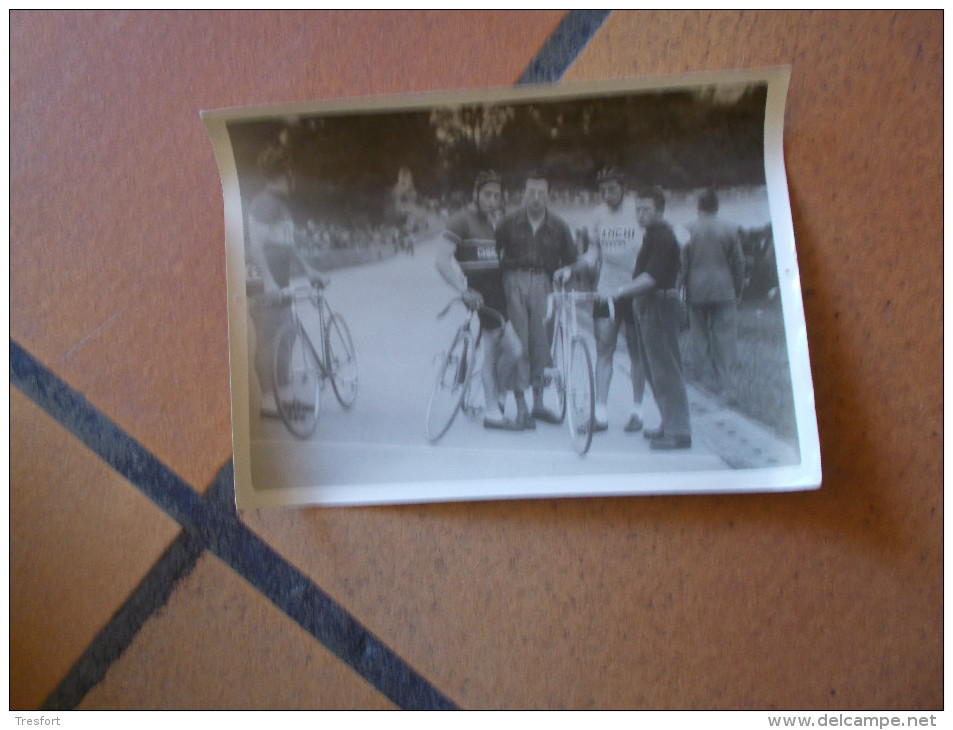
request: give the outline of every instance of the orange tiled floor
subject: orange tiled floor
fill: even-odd
[[[785,145],[825,461],[825,485],[818,493],[781,496],[545,501],[334,510],[270,511],[241,515],[242,524],[334,599],[446,697],[462,707],[935,709],[942,706],[942,546],[940,268],[942,217],[942,13],[650,13],[614,11],[568,69],[567,80],[793,63]],[[299,101],[333,96],[512,84],[553,32],[564,11],[480,13],[11,13],[11,338],[202,494],[230,455],[221,187],[197,110],[240,104]],[[174,521],[11,387],[11,709],[37,708],[180,529]],[[393,703],[208,551],[82,702],[81,707],[389,707]]]
[[[91,710],[244,709],[300,710],[395,709],[388,700],[336,658],[225,565],[206,553],[166,606],[144,626],[123,656],[112,665],[102,682],[86,696],[78,708]]]
[[[136,490],[15,389],[11,387],[11,529],[10,538],[11,708],[38,707],[180,530],[176,524]]]

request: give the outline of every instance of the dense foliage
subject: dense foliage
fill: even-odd
[[[299,205],[331,222],[376,223],[387,218],[400,169],[409,170],[418,199],[442,206],[452,197],[467,199],[475,170],[491,167],[501,172],[506,188],[516,192],[526,171],[539,168],[551,176],[553,187],[571,191],[595,187],[595,172],[606,163],[622,167],[632,184],[653,183],[672,190],[706,186],[755,185],[764,183],[763,135],[766,88],[763,84],[579,98],[571,100],[462,106],[398,112],[352,113],[234,123],[229,127],[244,196],[252,195],[260,185],[255,173],[256,157],[265,145],[279,143],[290,151],[296,179],[295,197]]]

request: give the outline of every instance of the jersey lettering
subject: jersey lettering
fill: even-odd
[[[638,229],[634,227],[603,227],[601,230],[601,239],[604,241],[611,241],[630,240],[634,238],[638,235]]]
[[[497,259],[497,254],[494,245],[479,245],[477,252],[477,258],[481,260],[493,260]]]

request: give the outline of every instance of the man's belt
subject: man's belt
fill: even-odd
[[[644,292],[641,296],[648,297],[666,298],[673,297],[681,297],[678,288],[656,288]]]
[[[549,271],[545,269],[540,267],[528,266],[516,266],[507,269],[508,271],[521,272],[525,272],[543,275],[548,276],[550,275]]]

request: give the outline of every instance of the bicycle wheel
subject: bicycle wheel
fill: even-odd
[[[572,340],[568,373],[567,392],[568,423],[573,447],[581,456],[587,452],[592,441],[594,414],[594,386],[591,359],[587,345],[581,337],[577,337]]]
[[[299,438],[307,438],[313,433],[316,427],[320,403],[321,372],[317,356],[311,343],[299,325],[287,322],[280,330],[275,339],[273,382],[278,412],[288,429]]]
[[[471,372],[469,368],[473,349],[475,345],[469,332],[461,329],[457,334],[449,351],[441,357],[436,378],[428,406],[427,419],[427,436],[430,443],[435,443],[446,433],[460,408],[469,386]]]
[[[482,384],[478,378],[479,370],[471,372],[461,405],[461,409],[466,416],[472,419],[476,419],[483,415],[485,408]]]
[[[552,384],[555,396],[555,413],[560,423],[564,420],[566,412],[566,381],[567,365],[565,361],[566,350],[564,346],[564,330],[557,324],[554,332],[552,350]]]
[[[331,380],[332,386],[336,396],[342,407],[347,410],[353,406],[356,399],[358,384],[358,372],[352,339],[348,327],[340,315],[332,314],[328,320],[326,340],[326,357],[327,373]]]

